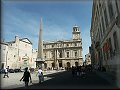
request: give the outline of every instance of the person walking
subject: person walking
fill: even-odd
[[[39,83],[40,83],[45,80],[44,79],[44,78],[42,69],[39,67],[37,74],[39,79]]]
[[[72,74],[73,78],[75,75],[75,68],[76,67],[72,66]]]
[[[22,79],[25,83],[25,87],[28,87],[29,79],[30,77],[30,83],[32,83],[31,75],[29,71],[28,70],[28,66],[27,68],[26,66],[25,71],[22,78],[21,77],[20,82]]]
[[[4,78],[5,78],[6,75],[9,79],[8,72],[8,68],[5,68],[4,75],[3,79]]]

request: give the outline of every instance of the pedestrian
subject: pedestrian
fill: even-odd
[[[40,84],[43,80],[44,82],[44,80],[43,72],[40,66],[36,75],[38,75],[39,81]]]
[[[33,73],[33,68],[30,67],[29,71],[30,69],[30,73],[34,74]]]
[[[5,68],[4,75],[3,79],[4,78],[5,78],[6,75],[9,79],[8,72],[8,68]]]
[[[72,74],[73,78],[75,75],[75,68],[76,67],[72,66]]]
[[[75,75],[80,76],[80,68],[81,67],[77,66],[77,74]]]
[[[32,83],[31,75],[29,71],[28,70],[28,66],[27,68],[26,66],[25,71],[22,78],[21,77],[20,82],[22,79],[25,83],[25,87],[28,87],[29,79],[30,77],[30,83]]]
[[[83,77],[87,76],[86,75],[85,70],[85,66],[83,65],[81,68],[81,72],[82,70],[81,75]]]

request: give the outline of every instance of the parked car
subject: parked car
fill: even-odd
[[[22,71],[19,69],[14,69],[14,71],[15,73],[20,72]]]
[[[1,74],[5,73],[5,69],[0,69],[0,74]]]
[[[10,73],[14,73],[14,69],[9,69],[8,72]]]

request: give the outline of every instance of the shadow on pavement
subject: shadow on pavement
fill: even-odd
[[[17,89],[118,89],[118,88],[107,81],[103,78],[99,76],[95,73],[94,72],[90,72],[86,74],[86,77],[82,78],[83,77],[79,77],[75,76],[77,77],[72,77],[72,75],[70,71],[66,71],[64,72],[57,73],[46,75],[44,76],[49,77],[53,77],[53,78],[43,82],[44,83],[38,84],[38,83],[28,86],[30,87],[24,88],[26,87],[14,88]]]

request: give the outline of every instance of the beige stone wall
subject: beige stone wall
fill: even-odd
[[[8,52],[8,45],[4,43],[1,43],[0,45],[1,49],[0,54],[1,55],[0,59],[1,61],[0,68],[6,68],[7,65],[6,64],[7,60],[8,56],[7,58]]]
[[[24,68],[24,59],[23,58],[27,57],[27,66],[29,67],[33,67],[34,66],[33,63],[35,64],[32,57],[32,43],[31,45],[27,39],[24,39],[24,41],[22,41],[17,37],[16,36],[15,41],[11,42],[8,43],[8,49],[7,60],[6,65],[10,67],[9,68],[15,69],[16,68],[21,68],[19,67]]]

